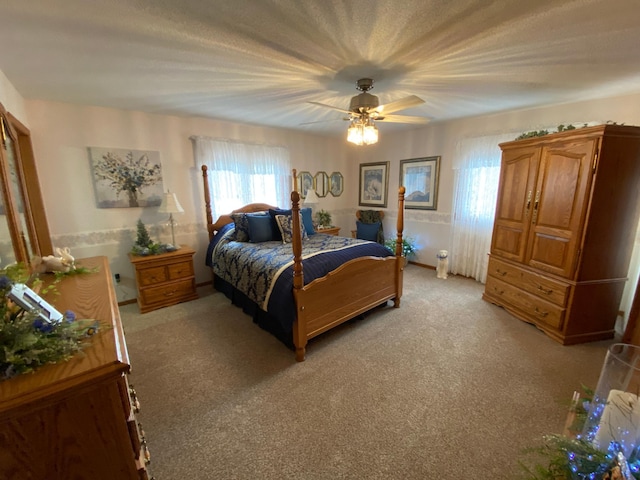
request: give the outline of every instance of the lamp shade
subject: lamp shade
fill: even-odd
[[[319,199],[315,191],[316,190],[308,189],[307,192],[306,196],[303,202],[304,205],[310,205],[308,206],[316,205],[319,203]]]
[[[159,213],[183,213],[184,211],[177,198],[175,193],[166,192],[168,193],[165,193],[161,204],[158,210]]]

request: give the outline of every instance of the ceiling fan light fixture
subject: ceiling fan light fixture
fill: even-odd
[[[350,123],[347,134],[347,141],[356,145],[363,145],[363,135],[361,122],[359,120],[353,119]]]
[[[362,118],[354,118],[350,123],[347,134],[347,141],[359,146],[364,145],[370,145],[378,142],[378,130],[373,119],[367,116],[366,119]]]

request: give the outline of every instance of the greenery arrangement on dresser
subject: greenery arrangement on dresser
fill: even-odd
[[[176,247],[170,244],[158,243],[154,242],[150,237],[145,225],[141,220],[138,220],[137,225],[137,236],[136,241],[131,250],[132,255],[141,256],[156,255],[176,251]]]
[[[97,323],[93,320],[76,320],[75,315],[72,311],[67,311],[61,321],[48,321],[35,309],[24,309],[9,298],[9,294],[15,284],[25,284],[39,290],[43,282],[39,279],[32,276],[24,264],[14,264],[0,269],[0,382],[21,374],[32,372],[43,365],[59,363],[68,360],[81,350],[89,337],[97,331]]]

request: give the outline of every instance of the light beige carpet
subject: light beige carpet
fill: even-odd
[[[339,327],[311,341],[305,362],[296,364],[293,353],[210,287],[199,288],[199,300],[140,315],[135,304],[121,307],[132,366],[131,378],[143,406],[140,415],[152,456],[151,470],[158,480],[209,479],[520,479],[522,448],[539,445],[542,435],[561,431],[573,391],[583,384],[595,387],[609,341],[563,347],[533,327],[481,299],[483,285],[461,277],[436,280],[434,271],[410,265],[405,272],[405,287],[401,309],[386,308]]]

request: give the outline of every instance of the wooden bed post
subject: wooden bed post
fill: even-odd
[[[394,299],[394,307],[399,309],[403,285],[403,272],[405,261],[402,257],[403,245],[404,213],[404,199],[406,188],[400,185],[398,193],[398,209],[397,230],[397,234],[395,254],[398,259],[396,277],[396,283],[397,295]]]
[[[293,327],[293,337],[296,353],[296,361],[300,362],[304,361],[305,357],[307,340],[306,321],[302,318],[305,306],[298,303],[299,298],[298,293],[304,286],[304,278],[302,262],[302,241],[299,209],[300,194],[294,189],[291,194],[292,209],[292,236],[293,258],[294,262],[293,271],[293,289],[294,301],[296,308],[296,317]],[[293,170],[294,185],[295,185],[296,169]]]
[[[207,227],[210,241],[213,237],[215,233],[211,227],[213,223],[212,213],[211,208],[210,193],[209,186],[208,175],[207,171],[208,169],[206,165],[201,166],[202,171],[204,187],[205,209],[206,213]]]

